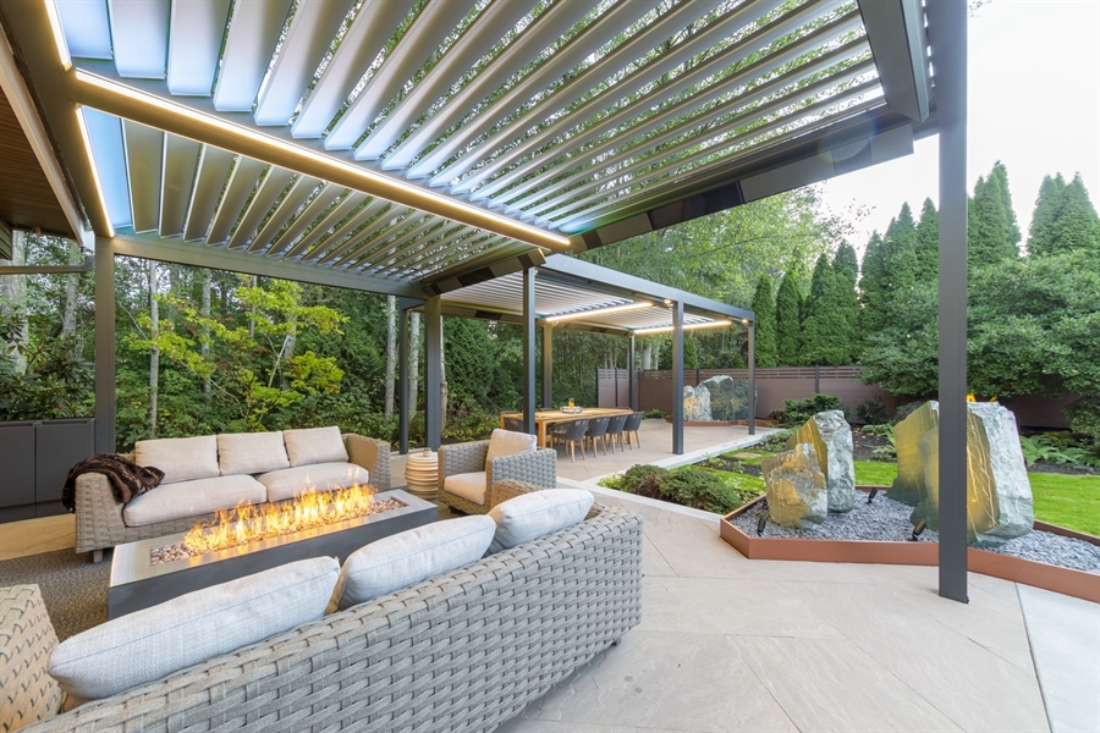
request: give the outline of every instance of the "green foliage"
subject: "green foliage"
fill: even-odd
[[[934,204],[930,198],[926,198],[923,204],[919,223],[916,228],[915,246],[916,250],[916,277],[918,281],[936,280],[938,273],[939,224],[937,211]]]
[[[664,468],[649,464],[637,464],[629,468],[623,475],[621,489],[630,493],[637,493],[638,489],[645,483],[655,477],[662,479],[668,474],[668,470]]]
[[[891,486],[897,475],[897,464],[893,462],[871,461],[854,461],[855,480],[856,486]]]
[[[844,242],[834,255],[833,266],[837,284],[835,306],[837,310],[836,317],[838,324],[838,364],[848,364],[857,362],[861,350],[859,344],[860,326],[859,322],[860,310],[856,287],[858,279],[858,257],[854,249]]]
[[[1100,394],[1093,393],[1085,395],[1067,407],[1066,412],[1070,420],[1071,427],[1074,432],[1091,437],[1096,445],[1100,447]]]
[[[644,412],[643,419],[664,419],[669,416],[660,409],[651,409]]]
[[[776,308],[776,335],[778,366],[794,366],[800,363],[801,342],[800,295],[794,271],[788,271],[783,277],[777,293]]]
[[[752,302],[752,307],[755,317],[755,349],[756,367],[763,368],[778,366],[777,355],[775,298],[771,278],[765,273],[760,276]]]
[[[1100,221],[1090,199],[1079,172],[1064,189],[1058,218],[1054,223],[1052,251],[1056,253],[1084,249],[1100,255]]]
[[[14,354],[0,345],[0,420],[47,419],[81,417],[94,415],[94,404],[91,396],[94,374],[93,365],[85,359],[78,346],[75,334],[48,339],[37,339],[15,350],[25,361],[25,369],[15,369]],[[0,310],[0,342],[15,342],[14,332],[24,327],[27,316],[21,309]]]
[[[766,439],[753,447],[768,452],[776,452],[784,450],[787,441],[794,432],[792,429],[782,429],[768,435]]]
[[[686,466],[669,471],[663,468],[647,464],[639,464],[628,469],[622,476],[601,481],[601,485],[640,495],[672,502],[699,509],[724,514],[732,511],[760,493],[759,481],[723,480],[721,473],[696,466]]]
[[[856,406],[856,417],[866,425],[882,425],[889,421],[887,410],[881,399],[876,395],[861,403]]]
[[[804,400],[784,400],[784,409],[779,412],[773,413],[772,417],[779,420],[782,424],[796,427],[802,425],[814,415],[820,412],[836,410],[845,411],[841,399],[836,396],[825,394],[818,394]]]
[[[801,362],[805,364],[840,365],[847,362],[850,357],[853,334],[850,328],[850,314],[846,312],[847,293],[837,281],[833,267],[826,255],[822,255],[815,266],[811,289],[807,304],[807,315],[802,325]]]
[[[1049,256],[1061,248],[1057,246],[1057,223],[1060,218],[1066,184],[1061,174],[1057,174],[1053,179],[1050,175],[1045,176],[1041,184],[1032,219],[1027,246],[1029,254],[1033,256]]]
[[[1013,249],[1018,257],[1018,246],[1021,240],[1021,233],[1014,210],[1011,199],[1010,187],[1008,181],[1007,169],[1002,162],[998,160],[991,171],[991,178],[996,178],[1001,192],[1002,206],[1005,213],[1006,226],[1004,234],[1004,239]]]
[[[1028,473],[1033,496],[1035,519],[1100,537],[1100,491],[1097,486],[1098,480],[1096,476],[1073,476],[1044,473]]]
[[[1015,226],[1014,217],[1010,220],[1011,209],[1006,210],[1007,191],[1002,188],[1002,177],[995,169],[988,178],[979,177],[968,207],[968,264],[971,269],[997,264],[1018,257],[1018,250],[1013,239]],[[1018,242],[1018,229],[1015,234]]]
[[[889,444],[877,447],[872,451],[876,461],[896,461],[897,457],[896,448],[896,440],[894,435],[893,426],[887,423],[881,426],[882,429],[880,434],[887,438]]]
[[[865,251],[861,269],[860,294],[861,311],[860,316],[860,329],[861,343],[872,335],[882,330],[888,323],[888,304],[889,292],[887,282],[886,263],[883,240],[876,231],[872,236]]]

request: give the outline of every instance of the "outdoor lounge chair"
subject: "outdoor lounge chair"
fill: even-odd
[[[486,513],[502,499],[495,496],[495,485],[505,479],[516,479],[543,488],[555,488],[557,454],[553,449],[536,449],[536,436],[498,429],[490,440],[440,446],[438,453],[439,479],[438,501],[466,514]]]

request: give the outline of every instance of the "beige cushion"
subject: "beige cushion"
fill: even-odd
[[[256,474],[288,468],[290,465],[281,432],[263,432],[257,433],[223,434],[216,435],[220,470],[222,475],[247,474]]]
[[[537,451],[537,436],[531,434],[509,431],[497,428],[493,430],[486,455],[486,470],[488,470],[490,462],[493,458]]]
[[[479,505],[484,505],[487,485],[487,472],[477,472],[451,475],[445,478],[443,486],[446,491]]]
[[[215,478],[196,480],[177,485],[161,486],[134,499],[123,509],[123,518],[126,525],[132,527],[141,526],[196,516],[234,507],[238,505],[261,503],[266,500],[266,488],[252,477],[247,475],[232,475]]]
[[[395,591],[478,560],[484,556],[496,528],[495,523],[484,514],[438,522],[402,532],[373,542],[352,553],[344,563],[337,586],[340,610],[346,608]]]
[[[68,694],[98,700],[160,678],[322,617],[339,575],[339,565],[333,557],[320,557],[295,562],[181,596],[158,605],[107,622],[61,642],[50,658],[49,672]]]
[[[255,478],[266,487],[268,501],[283,501],[305,493],[331,491],[357,485],[367,485],[369,478],[369,472],[360,466],[349,463],[321,463],[285,469],[264,474]]]
[[[0,731],[14,730],[54,715],[60,710],[62,695],[58,682],[47,673],[47,664],[50,654],[58,643],[38,586],[29,584],[0,588]]]
[[[550,489],[521,495],[500,503],[487,513],[497,524],[493,541],[490,549],[493,553],[522,544],[573,525],[583,520],[594,503],[594,498],[590,491],[580,489]]]
[[[166,484],[195,479],[202,479],[220,476],[217,452],[217,442],[214,435],[189,438],[178,438],[138,441],[135,445],[135,463],[141,466],[152,466],[164,471],[165,475],[161,483]]]
[[[282,431],[291,466],[333,462],[347,462],[349,458],[339,428],[335,426],[320,428]]]

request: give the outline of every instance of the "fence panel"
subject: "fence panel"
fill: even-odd
[[[630,372],[625,369],[597,369],[597,407],[630,407],[629,390]]]

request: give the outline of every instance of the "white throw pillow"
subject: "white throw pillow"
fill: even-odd
[[[282,432],[270,432],[230,434],[218,434],[217,442],[221,475],[258,474],[288,468],[290,464],[284,442]]]
[[[545,535],[576,524],[585,518],[594,501],[594,497],[589,491],[581,489],[549,489],[528,493],[502,502],[489,511],[488,515],[498,524],[489,551],[495,553],[539,538]]]
[[[342,610],[471,563],[484,556],[496,528],[496,523],[486,515],[478,515],[442,521],[405,531],[376,541],[361,548],[349,556],[343,565],[335,597],[339,596],[339,608]]]
[[[332,426],[320,428],[282,431],[290,464],[292,467],[318,463],[347,462],[349,458],[339,427]]]
[[[211,435],[188,438],[177,438],[139,441],[135,443],[135,463],[141,466],[152,466],[164,471],[165,475],[161,483],[166,484],[195,479],[213,478],[220,475],[218,461],[216,436]]]
[[[339,563],[332,557],[319,557],[292,563],[187,594],[110,621],[69,638],[54,650],[47,669],[68,694],[87,699],[103,699],[229,652],[322,617],[339,575]]]
[[[493,430],[486,455],[486,471],[490,470],[490,461],[495,458],[537,451],[537,436],[531,434],[509,431],[497,428]]]

